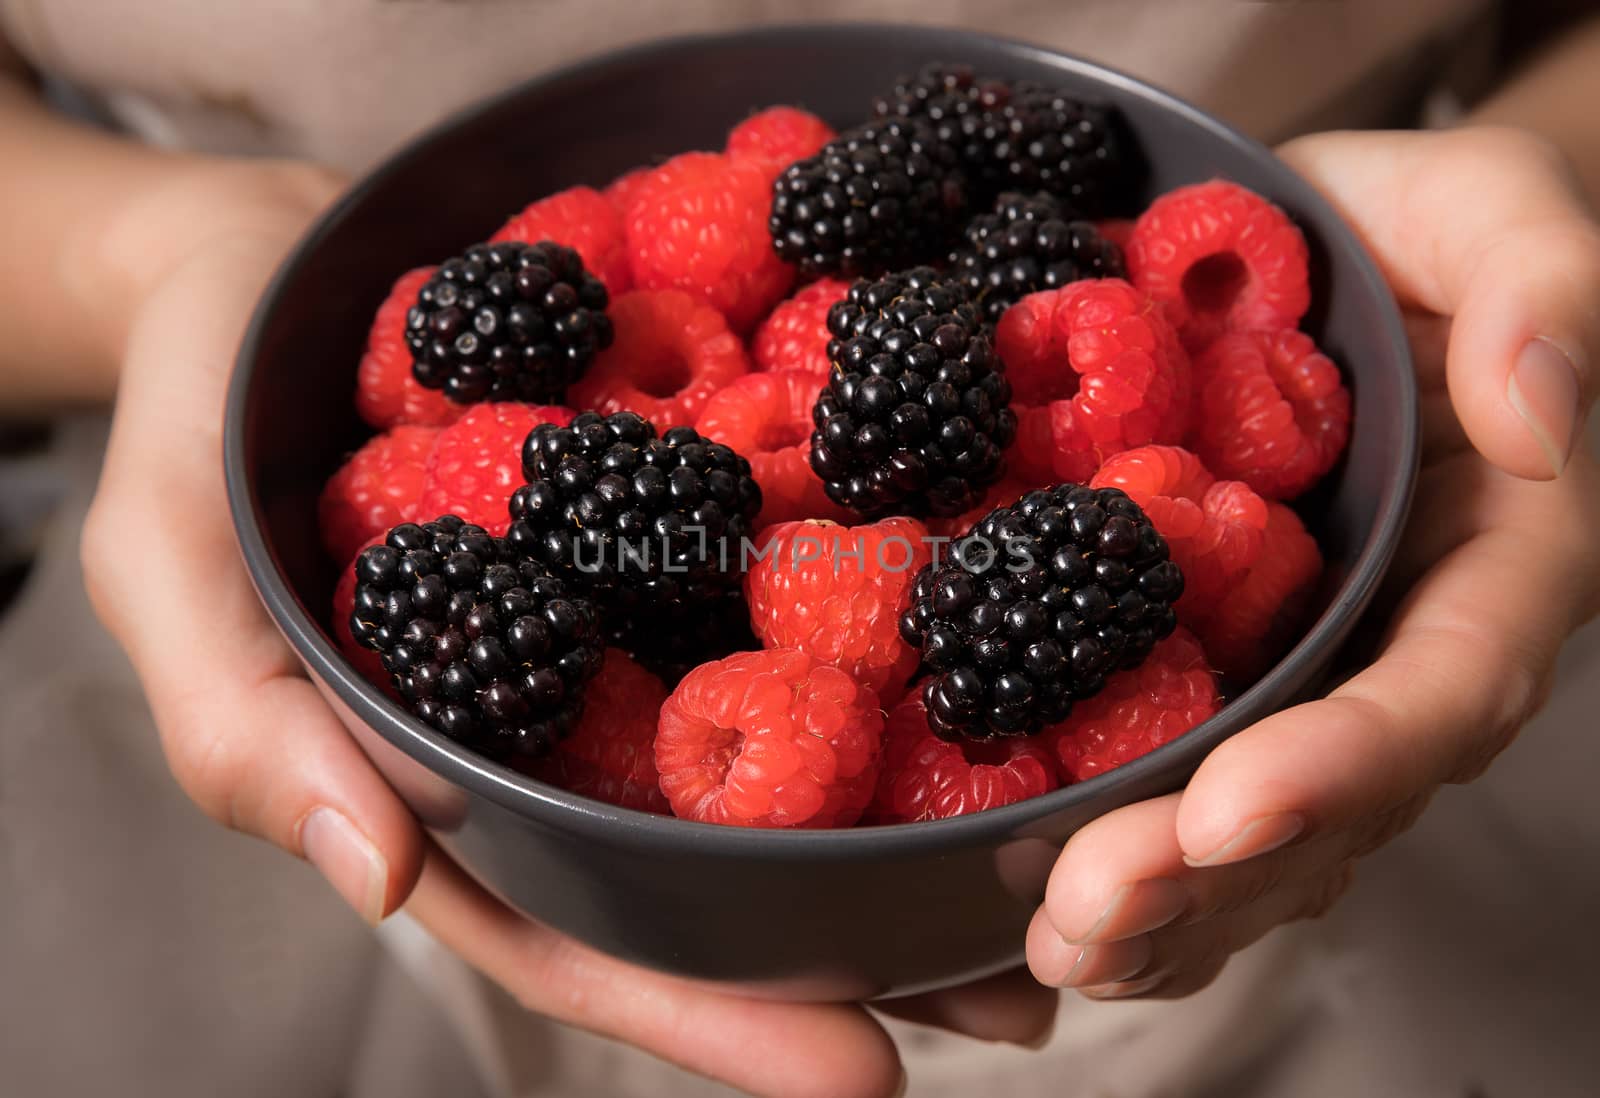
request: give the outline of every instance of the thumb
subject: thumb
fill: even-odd
[[[1596,395],[1595,357],[1600,347],[1600,232],[1566,162],[1552,144],[1513,129],[1467,128],[1443,133],[1329,134],[1302,138],[1285,145],[1279,152],[1327,196],[1364,239],[1402,302],[1452,319],[1446,369],[1451,402],[1472,444],[1485,458],[1512,476],[1548,480],[1564,471]]]

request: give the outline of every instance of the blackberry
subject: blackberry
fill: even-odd
[[[530,561],[515,561],[505,542],[451,514],[431,522],[391,528],[383,544],[367,548],[355,562],[357,585],[350,627],[355,641],[378,652],[405,704],[421,719],[444,734],[487,755],[503,759],[540,757],[574,728],[582,712],[585,685],[599,669],[604,649],[596,607]]]
[[[993,212],[972,219],[949,259],[950,274],[962,282],[990,322],[997,322],[1006,309],[1027,294],[1061,287],[1081,279],[1127,277],[1120,248],[1100,235],[1091,222],[1069,220],[1061,202],[1044,192],[1030,195],[1009,191],[999,196]]]
[[[830,310],[828,356],[834,368],[814,407],[809,461],[832,500],[869,517],[892,513],[951,515],[967,510],[1003,469],[1002,452],[1015,435],[1016,418],[1009,406],[1011,390],[993,346],[992,335],[962,286],[923,266],[876,281],[860,281]]]
[[[922,687],[931,729],[945,740],[1033,734],[1068,717],[1073,701],[1095,695],[1113,671],[1138,665],[1177,624],[1172,605],[1183,592],[1183,574],[1169,558],[1167,544],[1140,508],[1121,491],[1063,484],[1029,493],[1014,505],[993,510],[951,546],[950,556],[918,572],[910,607],[899,622],[903,638],[919,650],[930,675]]]
[[[939,256],[964,220],[968,207],[968,182],[954,148],[940,140],[935,126],[923,118],[889,118],[861,125],[840,135],[816,154],[789,166],[775,182],[769,224],[775,251],[783,260],[797,264],[804,275],[837,274],[851,276],[889,270]]]
[[[955,150],[959,162],[969,170],[981,164],[986,158],[987,148],[984,137],[986,116],[1009,101],[1011,89],[1005,81],[978,78],[969,66],[933,64],[925,67],[915,77],[902,77],[889,93],[874,99],[873,110],[877,117],[921,118],[932,124],[939,141]]]
[[[582,375],[599,351],[611,345],[614,328],[605,313],[609,298],[604,284],[587,272],[577,251],[554,243],[504,243],[472,245],[463,255],[446,260],[420,290],[416,304],[407,313],[405,338],[413,356],[413,373],[418,382],[458,402],[507,401],[553,404],[562,402],[568,385]]]
[[[983,138],[986,144],[985,161],[980,172],[981,183],[990,194],[1008,190],[1045,191],[1062,199],[1076,217],[1100,217],[1128,184],[1131,167],[1112,107],[1077,99],[1061,91],[1026,82],[1013,87],[1009,100],[986,116]]]
[[[674,619],[670,628],[662,628],[659,619],[654,623],[625,619],[614,624],[611,630],[613,643],[628,650],[638,662],[672,688],[690,671],[701,664],[726,657],[736,652],[761,650],[762,644],[751,629],[749,608],[741,588],[715,596]]]
[[[528,482],[511,496],[508,540],[519,555],[534,559],[597,600],[613,634],[675,631],[721,597],[741,588],[742,545],[762,502],[748,462],[729,447],[705,439],[689,427],[674,427],[658,437],[654,425],[632,412],[603,416],[589,411],[576,417],[568,427],[540,424],[528,434],[521,459]],[[684,614],[682,621],[663,616]]]

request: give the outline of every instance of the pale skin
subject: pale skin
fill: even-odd
[[[1600,235],[1584,196],[1600,194],[1600,140],[1577,105],[1600,98],[1600,24],[1505,89],[1478,117],[1497,126],[1433,134],[1327,134],[1297,140],[1280,151],[1344,212],[1372,249],[1410,314],[1427,415],[1427,455],[1414,520],[1391,584],[1399,606],[1376,658],[1326,698],[1272,717],[1220,746],[1182,793],[1125,808],[1094,822],[1067,843],[1027,938],[1029,971],[896,1005],[891,1012],[985,1040],[1033,1045],[1049,1036],[1061,985],[1095,997],[1182,996],[1207,985],[1230,955],[1279,924],[1324,912],[1346,887],[1355,861],[1405,829],[1440,785],[1477,777],[1539,705],[1562,640],[1600,609],[1600,477],[1578,439],[1595,391],[1600,335]],[[238,560],[219,477],[220,408],[229,365],[247,314],[275,263],[342,182],[317,166],[168,154],[79,128],[46,112],[20,77],[0,82],[0,284],[0,411],[27,412],[116,398],[114,435],[82,543],[87,582],[98,611],[129,653],[145,687],[176,779],[212,818],[312,860],[362,916],[375,922],[402,907],[533,1011],[622,1040],[691,1070],[773,1098],[884,1098],[905,1085],[897,1050],[871,1011],[860,1006],[757,1003],[629,967],[519,918],[466,879],[436,849],[312,687],[259,605]]]

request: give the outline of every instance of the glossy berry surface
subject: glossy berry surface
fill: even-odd
[[[612,340],[612,325],[605,313],[609,300],[605,285],[586,270],[576,250],[555,244],[506,243],[474,245],[461,256],[445,261],[421,289],[406,319],[406,339],[412,353],[415,380],[461,404],[492,400],[518,400],[536,403],[561,403],[568,387]]]
[[[916,575],[932,556],[926,528],[914,519],[896,517],[857,527],[814,521],[786,522],[770,529],[761,545],[762,555],[745,576],[745,587],[753,628],[765,647],[795,647],[848,673],[890,705],[901,696],[921,655],[899,635],[899,616],[907,608]]]
[[[911,607],[900,621],[903,638],[919,648],[930,675],[922,690],[931,728],[945,739],[1029,735],[1066,718],[1074,701],[1095,695],[1113,671],[1137,665],[1177,624],[1172,605],[1183,592],[1183,574],[1169,559],[1166,543],[1139,507],[1121,491],[1064,484],[1026,494],[1014,506],[997,508],[976,525],[972,534],[950,545],[948,557],[918,573]]]
[[[1126,272],[1120,249],[1101,236],[1092,222],[1072,219],[1061,202],[1047,193],[1006,192],[998,197],[992,211],[971,219],[949,258],[949,272],[963,283],[988,320],[995,323],[1009,307],[1031,292],[1061,288],[1081,279],[1122,278]]]
[[[434,522],[396,526],[382,543],[364,550],[355,562],[356,588],[350,627],[355,642],[377,651],[405,705],[419,718],[452,739],[495,758],[538,758],[573,730],[583,710],[584,688],[601,664],[600,622],[595,607],[530,561],[515,559],[504,542],[454,516],[443,516]]]
[[[423,287],[432,279],[437,267],[419,267],[400,276],[376,312],[358,368],[354,403],[358,414],[369,425],[380,430],[403,424],[430,426],[445,426],[461,416],[466,408],[437,390],[423,387],[413,375],[411,349],[407,342],[407,317]]]
[[[530,204],[509,219],[490,239],[489,243],[514,242],[533,244],[548,241],[574,249],[579,255],[586,269],[602,282],[613,297],[632,288],[632,275],[627,253],[622,218],[615,206],[602,194],[590,187],[578,186],[548,196]]]
[[[987,145],[980,181],[991,193],[1007,190],[1044,191],[1061,198],[1076,217],[1098,217],[1119,202],[1135,169],[1121,139],[1114,108],[1068,95],[1065,91],[1023,81],[1013,86],[1006,101],[986,116],[984,134]]]
[[[1063,782],[1084,781],[1134,760],[1175,739],[1216,713],[1221,707],[1216,674],[1210,667],[1199,643],[1192,634],[1181,627],[1155,647],[1147,659],[1137,667],[1113,674],[1100,694],[1078,705],[1068,720],[1048,731],[1043,738],[1053,753]]]
[[[831,375],[814,408],[810,461],[833,500],[869,518],[889,512],[944,515],[962,512],[1003,471],[1002,451],[1016,431],[1010,387],[987,326],[961,286],[942,278],[930,268],[916,268],[875,281],[859,281],[829,313]]]
[[[691,670],[663,705],[655,743],[655,757],[662,790],[676,815],[701,822],[761,827],[847,827],[859,818],[872,796],[880,765],[884,719],[875,695],[839,670],[793,648],[738,654]]]
[[[1009,738],[1002,740],[949,742],[933,733],[920,691],[914,690],[889,712],[885,730],[884,761],[870,813],[872,823],[891,824],[949,818],[1013,804],[1058,788],[1057,767],[1043,738]]]

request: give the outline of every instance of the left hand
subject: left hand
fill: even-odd
[[[1424,408],[1424,466],[1408,533],[1391,576],[1397,608],[1375,661],[1320,700],[1284,711],[1232,737],[1209,755],[1185,791],[1113,811],[1071,837],[1026,940],[1030,967],[1040,981],[1098,998],[1181,997],[1209,985],[1231,955],[1282,923],[1322,914],[1345,891],[1356,859],[1391,840],[1415,820],[1439,786],[1478,777],[1543,702],[1561,643],[1600,609],[1600,475],[1581,443],[1584,415],[1595,397],[1600,321],[1600,232],[1559,154],[1539,140],[1513,130],[1466,129],[1433,134],[1328,134],[1294,141],[1280,152],[1328,196],[1367,242],[1408,313]]]

